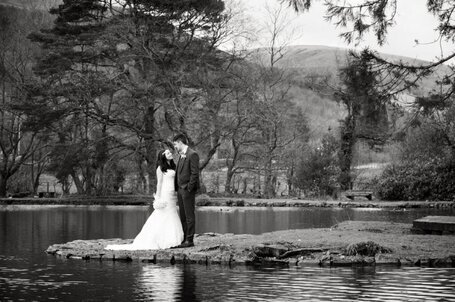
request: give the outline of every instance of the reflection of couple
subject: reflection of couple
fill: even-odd
[[[180,154],[177,165],[174,162],[172,152],[168,149],[159,152],[157,162],[157,190],[155,195],[154,208],[155,209],[145,223],[142,229],[131,244],[121,245],[108,245],[105,249],[118,250],[134,250],[157,249],[164,249],[173,247],[180,248],[190,247],[194,246],[193,240],[195,231],[195,197],[196,193],[199,188],[199,158],[197,153],[188,147],[187,138],[183,135],[176,135],[173,141],[175,149]],[[178,202],[180,218],[177,212],[177,202]]]
[[[135,299],[146,301],[198,301],[196,290],[197,276],[193,268],[185,265],[183,267],[179,266],[144,265],[137,281],[137,287],[135,287],[139,292]]]

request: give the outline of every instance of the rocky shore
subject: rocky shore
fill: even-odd
[[[112,251],[104,250],[105,246],[109,244],[129,243],[133,240],[118,239],[78,240],[62,244],[54,244],[47,249],[46,253],[59,257],[77,259],[88,261],[137,261],[157,263],[161,262],[174,264],[179,263],[210,265],[281,265],[285,266],[296,265],[342,266],[369,265],[426,266],[455,267],[455,235],[420,235],[411,233],[411,224],[384,222],[347,221],[329,228],[290,230],[253,235],[218,234],[212,233],[199,234],[195,239],[195,247],[183,249],[151,250],[139,251]]]
[[[249,198],[213,197],[206,195],[199,195],[196,200],[197,206],[227,206],[250,207],[318,207],[347,208],[351,207],[374,208],[437,208],[446,209],[455,208],[455,201],[390,201],[370,200],[359,198],[353,201],[348,199],[332,200],[310,200],[290,198],[270,199]],[[22,204],[27,205],[151,205],[153,198],[147,195],[115,195],[117,196],[97,197],[91,197],[75,196],[60,198],[0,198],[0,205],[10,205],[8,204],[18,205]]]

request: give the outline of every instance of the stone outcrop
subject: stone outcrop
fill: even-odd
[[[113,251],[103,249],[107,244],[124,244],[129,243],[133,240],[117,239],[78,240],[62,244],[55,244],[46,249],[47,253],[59,257],[95,261],[139,261],[156,263],[163,262],[174,264],[179,263],[210,265],[216,264],[229,265],[309,265],[332,266],[373,265],[441,266],[450,267],[455,266],[455,245],[453,245],[454,236],[446,235],[418,235],[410,233],[411,225],[385,222],[377,222],[347,221],[331,228],[291,230],[280,231],[258,235],[243,235],[207,233],[198,235],[195,239],[195,246],[190,248],[178,249],[131,251]]]

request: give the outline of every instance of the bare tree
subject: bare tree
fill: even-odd
[[[255,79],[256,103],[255,119],[257,123],[258,133],[257,143],[261,146],[256,152],[255,156],[261,164],[260,168],[264,174],[264,193],[267,198],[275,197],[275,185],[277,174],[280,169],[279,159],[283,154],[284,150],[307,131],[304,115],[294,105],[291,100],[290,93],[292,75],[284,70],[277,67],[277,63],[281,61],[286,54],[286,47],[292,36],[291,24],[283,5],[266,8],[268,18],[265,24],[268,39],[264,50],[265,54],[260,60],[261,65],[256,74],[257,78]]]
[[[234,92],[234,98],[233,102],[229,104],[225,113],[229,132],[226,139],[228,143],[224,151],[225,160],[227,169],[226,173],[225,192],[231,193],[233,188],[233,179],[236,173],[243,173],[254,169],[254,165],[251,164],[251,149],[256,145],[257,125],[257,121],[255,117],[255,94],[252,89],[254,80],[250,77],[251,65],[246,68],[238,68],[236,73],[238,77],[237,81],[238,85]],[[244,190],[246,194],[246,182]]]
[[[32,170],[36,168],[34,164],[27,161],[34,156],[34,162],[42,163],[46,153],[34,153],[45,146],[39,141],[41,137],[38,131],[32,130],[23,125],[24,117],[21,112],[15,109],[15,104],[21,102],[28,97],[26,88],[32,76],[31,68],[34,57],[38,49],[30,44],[26,37],[34,28],[48,25],[51,19],[42,16],[45,12],[32,13],[26,10],[10,7],[0,7],[0,17],[2,26],[0,30],[0,90],[1,94],[0,113],[0,196],[5,196],[9,178],[28,162]]]

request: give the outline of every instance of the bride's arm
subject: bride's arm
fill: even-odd
[[[158,167],[156,171],[157,179],[157,186],[156,190],[155,199],[158,199],[161,195],[161,191],[163,178],[163,174],[160,167]]]

